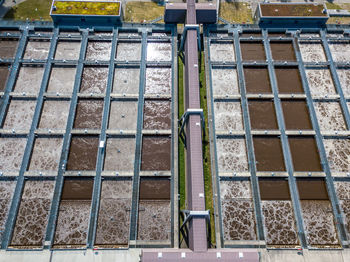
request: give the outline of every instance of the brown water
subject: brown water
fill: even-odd
[[[57,66],[52,68],[49,83],[47,88],[47,92],[58,93],[56,92],[63,93],[72,93],[74,85],[75,79],[76,71],[75,67],[57,67]]]
[[[171,69],[169,68],[147,68],[146,71],[146,81],[145,94],[155,94],[170,95],[171,93]]]
[[[80,93],[93,93],[100,94],[104,93],[107,85],[108,75],[108,68],[106,67],[85,67],[83,71],[83,74],[81,82]]]
[[[97,136],[73,136],[71,142],[67,166],[67,170],[95,170],[97,154],[99,139]]]
[[[47,59],[50,47],[50,41],[29,41],[27,44],[23,58],[26,59],[38,59],[42,60]]]
[[[350,140],[341,138],[339,139],[325,139],[323,140],[325,149],[326,152],[329,165],[332,172],[349,172],[350,168],[350,158],[349,160],[350,152]]]
[[[79,100],[77,106],[75,118],[74,123],[74,128],[88,128],[97,129],[101,128],[102,117],[103,107],[103,100]]]
[[[245,139],[217,139],[216,143],[217,145],[217,153],[219,172],[246,172],[249,170],[248,165],[248,160]]]
[[[147,100],[146,100],[144,104],[144,109],[143,128],[146,129],[170,129],[171,127],[171,102],[169,101]]]
[[[289,139],[289,143],[294,167],[294,171],[322,171],[322,167],[320,161],[320,159],[316,143],[314,137],[308,136],[291,136],[287,139]]]
[[[222,212],[224,228],[224,240],[256,240],[257,236],[256,237],[254,208],[253,201],[250,199],[247,200],[243,199],[234,199],[228,200],[221,201],[222,208]]]
[[[5,228],[5,224],[7,219],[9,209],[11,204],[13,193],[15,189],[16,183],[15,181],[0,181],[0,241],[2,238],[3,232]]]
[[[294,217],[292,202],[287,200],[270,200],[268,201],[261,201],[262,209],[264,217],[264,222],[266,234],[266,239],[267,245],[283,245],[281,246],[291,245],[295,246],[299,244],[299,239],[298,239],[296,223]]]
[[[54,191],[54,181],[27,181],[25,184],[23,193],[18,212],[15,226],[11,242],[11,246],[43,246],[51,203]]]
[[[131,208],[132,186],[132,180],[106,180],[102,182],[100,205],[99,211],[95,245],[128,245],[129,235],[130,212]]]
[[[110,106],[110,110],[108,127],[109,129],[132,130],[136,130],[137,126],[138,105],[138,101],[112,101]]]
[[[58,171],[59,162],[61,154],[63,139],[61,138],[36,138],[30,161],[29,170],[37,170],[35,171],[47,170]]]
[[[113,87],[112,93],[125,94],[139,94],[139,89],[140,69],[138,68],[115,68]]]
[[[297,179],[297,183],[299,194],[300,201],[301,200],[329,200],[327,191],[326,184],[323,178],[299,178]]]
[[[78,60],[79,58],[81,46],[81,43],[78,41],[59,41],[57,44],[56,52],[55,57],[56,60]]]
[[[64,200],[91,200],[92,196],[94,180],[89,178],[82,179],[78,179],[66,178],[64,182],[64,184],[61,199]]]
[[[292,42],[271,42],[270,45],[271,50],[273,59],[277,61],[296,61],[296,59]]]
[[[240,34],[240,37],[245,37],[243,38],[250,37],[262,37],[262,36],[261,32],[243,32],[244,33]]]
[[[60,129],[65,129],[69,113],[70,103],[70,101],[54,101],[56,100],[50,101],[48,100],[44,102],[39,125],[39,128]]]
[[[170,200],[170,194],[171,190],[170,185],[170,181],[168,178],[162,179],[164,178],[141,178],[140,184],[140,188],[139,199],[142,200]]]
[[[312,126],[311,120],[310,120],[308,108],[305,100],[282,100],[282,107],[284,116],[285,126],[287,130],[309,130],[313,129]]]
[[[254,146],[254,150],[256,162],[256,166],[258,171],[285,171],[284,159],[280,139],[276,137],[264,136],[254,136],[253,140]]]
[[[344,221],[345,219],[345,224],[348,234],[350,231],[350,183],[347,181],[335,181],[334,184],[341,208],[343,209],[344,217],[345,215]]]
[[[263,43],[261,42],[241,42],[240,44],[242,56],[242,59],[245,60],[257,61],[266,60],[265,52]]]
[[[284,94],[293,94],[304,93],[302,85],[301,79],[298,68],[296,67],[277,67],[276,66],[275,71],[279,93]]]
[[[14,90],[16,92],[24,92],[37,95],[39,92],[41,86],[43,74],[44,74],[44,68],[40,66],[36,66],[32,67],[28,66],[21,66],[20,69],[16,82]]]
[[[325,245],[329,246],[334,245],[339,245],[339,241],[333,215],[330,201],[320,200],[301,200],[300,203],[303,216],[304,225],[309,245],[317,245],[315,246]]]
[[[18,42],[17,40],[7,39],[0,39],[0,58],[5,59],[9,59],[14,58],[14,57],[16,53]]]
[[[11,70],[9,70],[7,65],[0,65],[0,92],[4,91],[10,71]]]
[[[314,106],[319,125],[321,131],[338,130],[346,130],[346,126],[341,107],[339,102],[327,102],[321,101],[323,102],[314,102]]]
[[[87,233],[90,215],[91,200],[62,200],[60,204],[55,234],[54,242],[54,246],[59,246],[70,247],[73,245],[84,246],[86,245]]]
[[[291,200],[288,182],[288,180],[279,178],[259,178],[259,182],[260,196],[261,200]]]
[[[133,172],[134,167],[135,149],[135,138],[108,138],[106,145],[106,150],[104,162],[104,170],[113,171],[124,171]]]
[[[9,171],[19,171],[21,165],[24,152],[26,146],[27,140],[26,138],[19,138],[4,137],[0,138],[0,170],[4,172]]]
[[[268,36],[271,37],[281,37],[279,36],[284,37],[286,36],[285,32],[268,32]]]
[[[214,102],[214,110],[215,126],[216,130],[223,130],[227,131],[232,130],[238,131],[236,130],[243,130],[243,120],[242,115],[241,106],[240,102],[230,102],[222,101],[224,102],[219,101],[221,102]]]
[[[269,77],[268,69],[265,67],[245,67],[244,69],[244,73],[246,88],[247,93],[257,94],[272,93]]]
[[[224,240],[256,240],[255,220],[254,209],[252,198],[250,180],[237,181],[229,180],[227,181],[220,181],[220,193],[222,213],[223,218],[224,236]]]
[[[106,60],[106,61],[110,59],[110,56],[112,44],[111,42],[97,41],[89,41],[88,44],[86,54],[86,60]]]
[[[171,215],[170,200],[140,200],[139,205],[138,226],[137,239],[140,240],[152,241],[155,240],[170,240],[171,226]]]
[[[3,128],[10,129],[16,129],[29,130],[31,126],[36,104],[36,101],[35,101],[34,101],[12,100],[10,103],[3,127]]]
[[[249,111],[249,115],[252,129],[259,129],[268,130],[279,129],[275,112],[274,103],[273,101],[263,100],[249,100],[248,103]]]
[[[164,136],[143,136],[142,147],[142,153],[141,170],[148,171],[157,170],[161,171],[166,170],[170,170],[171,166],[171,138]]]

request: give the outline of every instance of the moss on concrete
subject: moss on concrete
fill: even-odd
[[[162,6],[158,6],[157,3],[153,2],[128,2],[125,6],[125,10],[123,19],[127,22],[143,22],[150,21],[164,15],[164,7]],[[162,20],[158,22],[163,22],[163,20]]]
[[[238,2],[227,2],[223,3],[220,3],[219,14],[220,17],[232,23],[253,23],[253,20],[251,7],[248,3]]]
[[[68,1],[54,1],[53,7],[52,14],[60,14],[83,15],[119,15],[120,3],[118,2],[90,2]]]

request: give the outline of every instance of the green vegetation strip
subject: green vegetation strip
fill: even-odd
[[[120,3],[118,2],[90,2],[68,1],[55,1],[53,7],[52,14],[60,14],[83,15],[119,15]]]
[[[204,177],[205,195],[205,199],[206,209],[210,209],[211,233],[211,241],[214,246],[215,244],[215,221],[213,203],[212,179],[211,172],[210,149],[209,139],[208,118],[207,98],[206,93],[206,84],[205,69],[205,65],[204,52],[202,52],[201,55],[200,80],[200,98],[201,108],[203,109],[205,118],[205,136],[203,139],[203,147]]]
[[[180,202],[179,206],[180,210],[185,209],[186,191],[186,187],[185,189],[186,184],[185,169],[185,153],[184,144],[180,141],[179,140],[178,153],[178,157],[179,161],[178,165],[179,171],[179,186]],[[180,119],[184,112],[184,102],[183,71],[183,64],[182,60],[178,57],[178,118]]]
[[[215,229],[214,216],[213,199],[212,182],[211,173],[210,154],[210,150],[208,128],[208,118],[206,90],[205,70],[204,65],[204,54],[202,51],[202,55],[200,71],[200,90],[201,108],[203,108],[205,119],[206,128],[205,129],[205,136],[203,139],[204,177],[205,195],[205,199],[206,209],[210,209],[211,221],[211,239],[213,246],[215,243]],[[186,191],[185,162],[185,151],[183,143],[179,141],[179,185],[180,203],[179,205],[180,209],[185,209],[186,197]],[[183,74],[183,63],[179,57],[178,62],[178,75],[179,79],[178,83],[179,87],[179,95],[178,99],[179,107],[179,118],[183,115],[184,111],[184,97]]]

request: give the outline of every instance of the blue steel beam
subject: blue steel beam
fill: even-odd
[[[59,168],[55,186],[51,208],[49,216],[48,225],[45,238],[45,243],[44,248],[49,249],[53,244],[54,240],[54,236],[57,219],[59,208],[60,199],[63,187],[64,179],[64,174],[68,156],[70,140],[71,140],[71,132],[73,125],[75,114],[75,109],[77,105],[79,88],[80,88],[81,81],[83,69],[83,62],[87,48],[88,34],[88,30],[82,30],[82,37],[80,53],[77,67],[74,85],[68,119],[62,147],[61,157],[59,163]]]
[[[105,153],[106,141],[107,137],[106,132],[108,126],[108,122],[110,107],[111,98],[110,96],[113,84],[115,65],[114,67],[114,62],[116,53],[118,32],[118,28],[113,30],[113,37],[110,58],[109,64],[109,68],[106,92],[104,101],[104,105],[102,121],[100,139],[100,144],[103,140],[104,146],[98,148],[97,158],[96,175],[95,179],[92,199],[89,228],[88,227],[87,247],[92,248],[95,242],[96,234],[97,223],[99,208],[102,181],[101,177],[101,173],[103,169],[103,162]]]
[[[303,86],[307,99],[307,103],[313,128],[315,130],[316,136],[315,136],[322,165],[323,169],[326,174],[326,183],[329,197],[331,202],[333,214],[335,218],[339,236],[342,246],[347,247],[348,245],[346,232],[344,222],[341,211],[339,203],[334,186],[333,180],[328,162],[326,153],[323,142],[323,138],[320,130],[310,90],[308,83],[304,65],[302,59],[300,50],[298,44],[297,37],[296,34],[293,40],[293,45],[298,63]]]
[[[350,128],[350,116],[349,111],[344,95],[339,79],[338,75],[336,71],[336,66],[333,60],[326,36],[326,34],[324,30],[320,30],[320,32],[322,39],[323,48],[324,48],[327,60],[328,61],[330,62],[330,69],[334,85],[340,97],[340,102],[344,117],[347,127],[348,131]]]
[[[224,236],[223,225],[221,205],[220,192],[220,182],[218,170],[217,148],[216,145],[215,123],[215,119],[213,114],[214,112],[214,104],[212,82],[212,67],[210,49],[210,40],[207,40],[207,42],[204,48],[206,49],[207,55],[208,60],[207,61],[209,69],[208,71],[209,73],[209,83],[210,101],[210,105],[208,105],[208,110],[210,106],[210,109],[212,118],[211,121],[212,121],[211,128],[212,134],[209,134],[213,144],[215,154],[214,152],[215,166],[216,166],[215,171],[215,175],[216,179],[215,180],[217,191],[217,204],[219,220],[219,225],[217,225],[219,228],[220,232],[220,247],[224,246]],[[207,37],[209,38],[209,35],[210,29],[207,27],[205,31]],[[218,243],[219,239],[216,239]],[[209,113],[208,111],[208,115],[209,117]],[[214,184],[214,180],[213,178],[213,182]]]
[[[35,133],[34,133],[39,122],[41,110],[44,102],[43,94],[45,91],[48,83],[52,65],[52,57],[55,52],[56,48],[57,42],[58,29],[55,29],[51,42],[50,49],[48,56],[47,65],[44,72],[34,114],[30,130],[28,136],[27,142],[21,166],[13,200],[11,205],[2,243],[2,248],[6,249],[10,243],[12,236],[13,231],[15,224],[18,210],[24,185],[24,173],[27,169],[29,164],[31,154],[34,143],[35,137]]]
[[[178,183],[175,184],[175,178],[178,174],[177,163],[174,161],[178,159],[178,137],[177,128],[178,108],[177,101],[178,93],[178,89],[177,78],[175,78],[178,67],[177,66],[177,30],[177,26],[173,26],[171,33],[172,59],[172,71],[171,76],[172,81],[171,88],[172,92],[171,93],[172,97],[171,102],[171,119],[172,125],[171,127],[172,131],[171,141],[172,145],[171,170],[171,216],[171,247],[177,247],[179,243],[178,236],[174,236],[174,232],[178,232],[177,227],[178,229],[178,215],[174,216],[176,211],[177,215],[178,213],[178,207],[177,203],[178,199],[174,197],[175,187],[178,188]]]
[[[23,30],[21,35],[19,41],[16,54],[14,59],[9,77],[5,89],[4,94],[5,95],[1,98],[2,102],[0,109],[0,126],[2,126],[5,120],[6,112],[8,106],[10,101],[10,97],[9,93],[14,89],[14,86],[16,82],[17,77],[19,73],[20,65],[20,61],[24,53],[25,47],[27,42],[28,34],[28,30],[26,27],[22,27]]]
[[[263,29],[264,45],[266,56],[268,63],[269,76],[274,98],[274,102],[277,118],[279,129],[281,133],[281,139],[284,158],[285,165],[289,176],[288,182],[292,200],[294,211],[300,243],[303,248],[307,247],[302,217],[298,191],[295,178],[293,175],[294,172],[291,155],[287,136],[285,131],[286,131],[283,114],[281,102],[278,96],[279,92],[278,93],[277,81],[274,69],[272,55],[269,41],[266,29]]]
[[[265,237],[264,232],[262,211],[260,197],[258,181],[256,174],[256,169],[254,151],[251,130],[250,120],[248,110],[248,101],[246,96],[245,83],[244,73],[243,69],[242,62],[240,47],[239,34],[238,30],[234,27],[233,32],[234,44],[237,63],[237,72],[239,81],[239,85],[241,97],[241,103],[243,115],[244,125],[246,135],[247,153],[248,155],[251,178],[252,193],[254,202],[255,216],[257,224],[257,232],[258,240],[265,241]]]
[[[135,156],[134,169],[133,186],[132,197],[132,203],[130,225],[130,232],[129,243],[130,247],[136,247],[137,231],[138,212],[139,190],[139,182],[140,178],[139,176],[141,164],[142,137],[143,117],[144,98],[144,94],[146,75],[146,69],[147,47],[147,29],[143,27],[142,32],[142,41],[141,64],[140,73],[139,90],[139,94],[137,123],[136,144]]]

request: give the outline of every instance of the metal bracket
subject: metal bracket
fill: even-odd
[[[179,136],[181,140],[182,140],[186,148],[186,135],[184,131],[184,127],[188,120],[189,115],[200,115],[203,132],[203,136],[205,136],[205,121],[203,111],[203,109],[187,109],[187,110],[182,116],[179,121],[180,130],[179,132]]]
[[[185,210],[181,210],[181,213],[180,213],[183,219],[183,222],[180,228],[180,232],[181,232],[188,247],[188,229],[186,226],[186,224],[190,222],[193,218],[205,218],[208,230],[208,235],[207,239],[208,243],[208,246],[211,246],[211,235],[210,216],[210,210],[200,211]]]
[[[186,42],[187,32],[189,30],[196,30],[197,32],[198,50],[201,51],[200,33],[200,28],[198,24],[186,24],[184,27],[183,34],[181,36],[181,40],[180,45],[179,52],[183,52],[184,48],[185,40]]]

